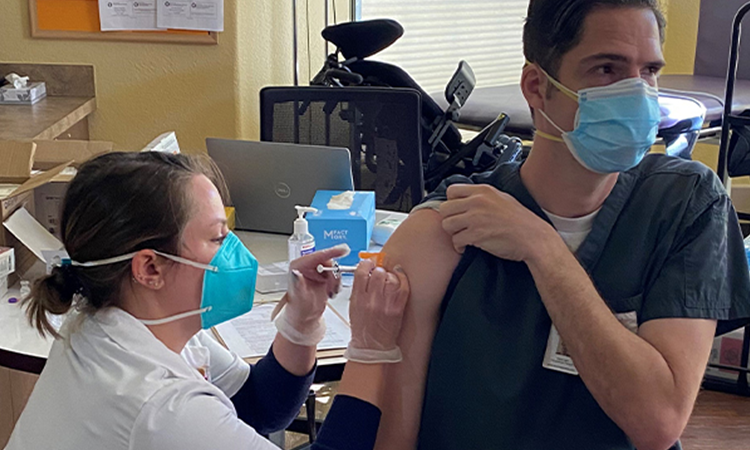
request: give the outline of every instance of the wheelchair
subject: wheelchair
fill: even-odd
[[[365,21],[344,23],[327,27],[322,32],[323,38],[335,46],[336,50],[327,57],[323,67],[309,83],[313,86],[324,86],[341,88],[359,86],[406,88],[415,89],[421,96],[421,120],[422,138],[421,149],[425,188],[430,192],[446,177],[456,174],[468,175],[491,170],[499,164],[516,160],[521,154],[523,146],[520,139],[502,134],[510,118],[503,113],[468,142],[462,142],[461,134],[455,124],[460,116],[460,110],[471,94],[476,84],[474,73],[467,62],[461,61],[445,89],[445,98],[450,106],[444,111],[422,87],[401,68],[392,64],[366,59],[395,43],[403,34],[403,28],[397,21],[386,19]]]

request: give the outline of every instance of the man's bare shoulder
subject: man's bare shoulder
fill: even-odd
[[[450,236],[442,229],[442,219],[439,213],[432,209],[422,209],[411,214],[389,239],[383,251],[386,255],[386,265],[390,268],[400,264],[409,278],[412,289],[412,300],[423,299],[428,296],[431,300],[440,301],[444,293],[461,256],[454,248]]]
[[[444,231],[440,214],[435,209],[424,209],[411,213],[409,216],[390,238],[385,246],[384,250],[389,262],[396,259],[403,260],[395,263],[402,264],[408,261],[428,261],[432,264],[440,264],[441,260],[433,260],[436,256],[449,261],[457,262],[461,255],[456,252],[452,244],[451,237]]]

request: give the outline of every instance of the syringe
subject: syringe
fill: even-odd
[[[321,264],[317,265],[317,273],[331,272],[335,278],[339,278],[342,273],[351,273],[356,272],[357,266],[344,266],[340,265],[336,262],[334,262],[332,267],[328,267]]]

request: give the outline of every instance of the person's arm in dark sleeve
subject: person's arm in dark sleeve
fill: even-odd
[[[237,412],[237,416],[260,433],[266,435],[286,428],[298,415],[301,407],[306,399],[313,381],[316,366],[305,376],[296,376],[284,369],[276,359],[272,347],[267,355],[252,367],[248,379],[236,395],[231,398]]]
[[[366,401],[345,395],[337,395],[316,441],[309,450],[370,450],[374,448],[375,442],[380,421],[381,413],[377,407]]]

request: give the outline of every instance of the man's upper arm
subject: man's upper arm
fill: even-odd
[[[409,280],[411,292],[405,315],[399,343],[403,354],[403,362],[388,367],[386,394],[382,409],[383,413],[376,448],[392,450],[415,448],[419,427],[425,380],[433,338],[439,318],[440,305],[460,256],[454,249],[449,235],[443,231],[441,217],[435,210],[427,209],[413,212],[388,241],[383,251],[386,255],[386,265],[390,270],[396,265],[401,265]]]
[[[652,320],[644,323],[640,326],[638,335],[656,349],[662,356],[672,372],[676,393],[682,401],[681,410],[689,412],[692,408],[698,393],[709,357],[717,322],[716,320],[706,319],[670,318]],[[689,416],[684,417],[685,424]]]

